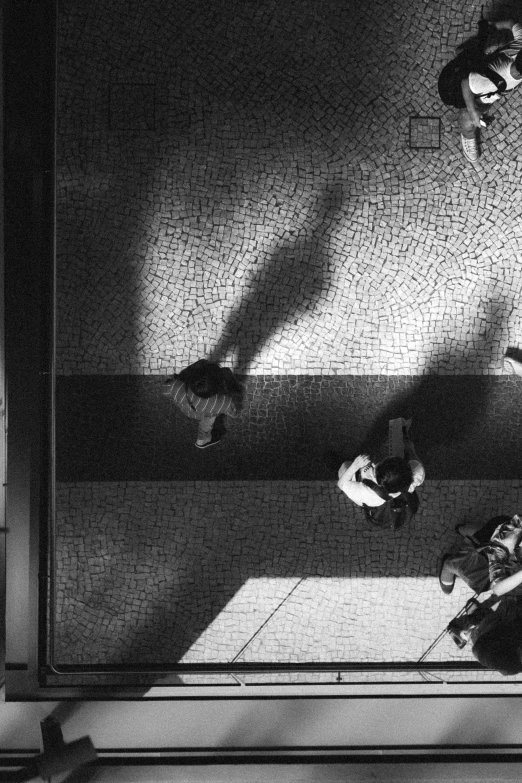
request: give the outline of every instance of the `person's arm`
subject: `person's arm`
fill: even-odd
[[[371,461],[368,455],[360,455],[356,457],[343,474],[343,481],[353,481],[358,470],[359,470],[367,466]]]
[[[465,77],[461,82],[461,86],[463,98],[466,104],[466,107],[471,117],[473,123],[475,127],[480,128],[480,115],[476,109],[474,101],[475,97],[469,86],[469,77]]]
[[[232,418],[237,418],[240,416],[241,412],[236,405],[235,399],[231,398],[229,407],[225,410],[226,414]]]
[[[409,428],[403,427],[404,458],[408,461],[412,469],[414,486],[419,486],[425,481],[425,469],[415,449],[414,443],[409,436]]]
[[[522,569],[505,578],[498,581],[492,586],[491,591],[492,594],[498,597],[503,596],[522,584]]]
[[[512,18],[507,20],[501,20],[494,22],[490,23],[498,30],[506,29],[511,30],[512,30],[515,24],[515,22]]]
[[[338,488],[351,500],[359,506],[366,505],[372,507],[377,507],[385,502],[380,495],[361,481],[357,481],[355,477],[358,470],[365,468],[371,461],[367,455],[360,455],[351,463],[344,463],[339,470],[339,479],[337,483]]]
[[[522,584],[522,570],[521,570],[499,581],[489,589],[482,592],[477,596],[477,600],[486,607],[492,607],[496,605],[500,599],[500,598],[513,590]]]
[[[407,461],[414,460],[420,463],[421,462],[417,454],[412,440],[410,439],[405,427],[403,429],[404,455],[404,456]]]

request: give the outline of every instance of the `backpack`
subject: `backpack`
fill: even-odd
[[[386,529],[393,530],[401,528],[405,523],[409,522],[419,507],[419,499],[416,491],[412,492],[402,492],[398,497],[393,497],[373,481],[367,479],[363,479],[363,483],[371,489],[386,502],[378,507],[370,507],[363,503],[363,508],[367,519],[372,525]]]
[[[505,80],[495,71],[489,67],[483,58],[478,59],[470,56],[469,52],[463,51],[443,68],[438,78],[438,89],[441,100],[446,105],[462,108],[466,107],[462,92],[461,82],[472,72],[478,73],[493,82],[497,89],[487,95],[504,92],[507,86]]]

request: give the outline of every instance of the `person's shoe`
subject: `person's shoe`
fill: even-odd
[[[456,577],[454,573],[447,568],[446,564],[448,559],[450,558],[450,554],[446,554],[442,559],[441,566],[439,572],[439,583],[441,588],[444,593],[450,595],[453,591]]]
[[[476,162],[479,157],[479,150],[477,140],[475,135],[473,138],[466,138],[461,133],[461,142],[463,151],[466,158],[472,163]]]
[[[221,438],[222,437],[217,437],[205,442],[203,442],[199,440],[196,441],[195,446],[200,449],[204,449],[209,447],[215,445],[220,442]]]
[[[506,373],[522,376],[522,362],[517,360],[512,357],[503,357],[503,367]]]

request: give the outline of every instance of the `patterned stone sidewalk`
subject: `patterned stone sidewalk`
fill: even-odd
[[[438,101],[436,75],[476,25],[481,6],[453,1],[360,4],[323,0],[175,4],[162,0],[69,1],[60,5],[58,27],[57,248],[57,315],[58,433],[56,651],[60,662],[102,663],[135,660],[231,661],[290,591],[296,588],[240,660],[409,660],[419,656],[464,600],[464,589],[447,599],[436,586],[437,562],[461,516],[515,511],[520,504],[518,379],[501,377],[504,352],[522,347],[519,115],[521,95],[502,100],[493,126],[483,133],[484,155],[474,169],[461,157],[454,113]],[[385,539],[366,529],[324,474],[316,456],[324,443],[355,447],[364,438],[381,448],[385,421],[407,401],[413,408],[419,449],[429,468],[422,509],[412,528]],[[226,441],[212,454],[195,454],[192,424],[178,417],[160,396],[160,378],[202,357],[219,359],[247,377],[248,416],[231,425]],[[453,659],[457,651],[445,645],[436,654]],[[321,417],[319,411],[331,406],[337,415]],[[283,377],[299,376],[295,389]]]
[[[338,0],[269,0],[261,5],[234,1],[218,7],[198,0],[173,12],[170,1],[153,0],[145,19],[139,0],[86,3],[66,3],[60,14],[57,253],[57,370],[66,374],[134,374],[170,372],[203,356],[216,356],[242,372],[261,374],[499,374],[505,349],[522,345],[520,222],[512,218],[520,213],[519,93],[503,100],[492,128],[484,132],[484,156],[475,170],[460,152],[455,113],[440,103],[435,85],[438,72],[453,55],[455,45],[471,34],[480,14],[480,4],[405,2],[339,6]],[[420,115],[441,119],[440,148],[410,147],[410,119]]]
[[[56,659],[59,664],[126,663],[298,662],[363,661],[416,661],[471,594],[461,583],[450,597],[441,593],[436,576],[440,557],[455,541],[454,525],[465,519],[483,519],[521,507],[522,482],[461,482],[427,481],[421,492],[421,509],[410,527],[392,534],[367,527],[362,513],[327,482],[138,482],[62,484],[57,492],[57,596]],[[447,640],[431,655],[430,660],[472,660]]]
[[[376,459],[387,455],[388,420],[397,416],[413,416],[415,444],[431,479],[522,479],[522,379],[517,377],[365,376],[253,376],[246,379],[245,402],[241,418],[226,421],[227,432],[220,444],[202,452],[194,447],[196,423],[183,416],[164,393],[164,376],[79,376],[57,378],[57,477],[59,481],[197,480],[312,480],[332,478],[323,461],[324,451],[337,450],[346,457],[368,451]]]

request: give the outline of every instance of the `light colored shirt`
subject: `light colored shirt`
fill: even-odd
[[[372,507],[383,505],[386,501],[380,497],[369,487],[362,483],[362,479],[367,479],[377,483],[375,477],[375,464],[370,463],[360,471],[361,481],[357,481],[350,468],[351,463],[344,463],[339,470],[339,480],[337,486],[355,503],[360,506],[366,505]],[[410,460],[409,464],[412,470],[413,480],[407,491],[411,493],[425,481],[425,471],[421,462],[416,460]],[[397,497],[402,493],[390,493],[390,497]]]
[[[522,48],[522,25],[517,23],[513,26],[512,30],[513,40],[498,50],[498,57],[489,63],[489,67],[501,76],[506,82],[506,90],[512,90],[522,83],[522,79],[514,79],[511,75],[510,68],[518,53]],[[469,86],[472,93],[481,97],[482,103],[491,103],[499,99],[501,95],[497,92],[497,87],[490,79],[475,72],[471,72],[469,76]]]
[[[186,387],[185,383],[179,379],[175,379],[166,394],[171,397],[173,402],[184,414],[190,418],[198,419],[215,417],[221,414],[226,414],[233,417],[238,414],[232,399],[229,395],[216,395],[206,398],[199,397]]]

